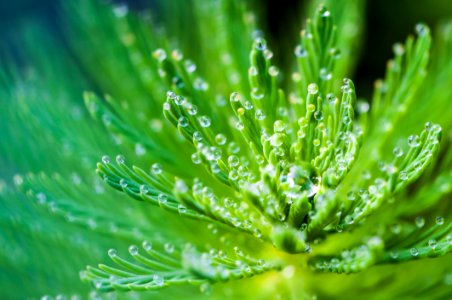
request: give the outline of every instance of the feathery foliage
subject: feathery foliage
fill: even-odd
[[[397,43],[383,79],[376,80],[373,95],[366,101],[352,79],[363,30],[363,0],[311,2],[306,11],[311,11],[293,51],[292,66],[277,66],[271,47],[260,28],[259,11],[252,13],[253,4],[242,1],[159,1],[152,11],[130,11],[125,4],[102,4],[94,0],[78,0],[59,3],[62,46],[38,19],[19,27],[13,48],[26,67],[19,66],[6,49],[0,65],[0,173],[3,178],[0,182],[0,297],[10,299],[37,297],[63,299],[93,298],[218,299],[323,299],[347,297],[377,299],[445,299],[452,296],[451,252],[452,248],[450,196],[452,192],[451,109],[447,102],[452,96],[449,83],[452,78],[452,23],[445,22],[436,29],[434,39],[428,26],[420,23],[404,43]],[[127,248],[132,260],[120,255]]]

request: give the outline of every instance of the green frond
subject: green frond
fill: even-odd
[[[364,22],[364,18],[366,2],[362,0],[339,1],[331,0],[316,0],[308,3],[308,10],[310,13],[307,17],[311,16],[321,6],[327,7],[332,19],[335,32],[335,49],[330,49],[335,53],[334,72],[337,78],[350,77],[355,69],[362,50],[362,41],[366,30]]]
[[[109,257],[118,267],[112,267],[101,264],[96,268],[88,266],[86,271],[81,273],[82,280],[91,281],[96,289],[104,291],[118,290],[129,291],[127,290],[142,291],[155,290],[174,285],[188,284],[201,286],[201,291],[207,291],[211,283],[222,282],[250,277],[272,270],[281,268],[278,264],[255,259],[244,254],[240,249],[235,248],[235,254],[229,255],[220,250],[211,249],[207,252],[202,252],[187,243],[181,250],[170,243],[161,244],[144,241],[142,245],[144,252],[134,245],[130,246],[128,250],[135,262],[131,262],[120,257],[113,248],[108,251]]]
[[[384,81],[376,81],[374,93],[372,101],[371,120],[373,127],[373,131],[378,130],[378,132],[387,135],[391,134],[400,117],[408,111],[419,87],[426,76],[426,69],[429,58],[429,53],[431,42],[430,30],[425,24],[420,24],[416,25],[417,40],[410,36],[404,45],[400,44],[395,44],[393,49],[395,55],[394,59],[388,61],[386,75]]]
[[[452,249],[450,202],[452,175],[450,84],[452,76],[452,26],[449,20],[433,30],[421,22],[415,28],[416,34],[393,46],[394,57],[388,62],[384,79],[376,81],[373,95],[366,101],[364,85],[359,77],[352,80],[364,32],[364,0],[308,2],[305,7],[309,14],[296,45],[285,46],[285,37],[275,37],[258,29],[265,28],[262,8],[253,1],[152,1],[150,12],[118,3],[102,3],[94,0],[60,1],[59,35],[51,35],[44,22],[29,20],[15,30],[11,51],[0,42],[0,227],[0,298],[12,299],[41,297],[45,299],[86,298],[225,299],[332,299],[341,297],[379,299],[448,299],[451,295],[450,253]],[[128,247],[129,259],[118,252]],[[278,57],[289,53],[292,59]]]

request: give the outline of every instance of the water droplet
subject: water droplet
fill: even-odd
[[[285,107],[281,106],[277,108],[277,114],[280,116],[284,116],[282,117],[288,116],[288,109]]]
[[[399,174],[399,176],[400,180],[404,181],[408,179],[408,175],[406,171],[401,171]]]
[[[265,49],[264,51],[264,55],[266,60],[270,60],[273,56],[273,52],[268,49]]]
[[[211,124],[211,119],[209,117],[205,116],[201,116],[198,120],[199,120],[200,125],[205,128],[209,127]]]
[[[208,148],[209,150],[209,154],[205,156],[207,156],[208,160],[217,160],[221,158],[222,154],[222,150],[219,148],[213,146]]]
[[[347,84],[345,84],[341,86],[341,90],[342,92],[348,94],[346,93],[351,93],[351,91],[352,91],[350,86]]]
[[[297,45],[294,51],[296,57],[306,57],[308,54],[306,50],[303,46],[299,45]]]
[[[155,175],[158,175],[162,173],[162,165],[158,163],[154,163],[151,168],[151,172]]]
[[[351,122],[351,118],[349,116],[345,115],[342,119],[342,121],[345,125],[349,125]]]
[[[339,59],[337,58],[341,57],[341,51],[339,49],[335,48],[331,48],[330,51],[328,51],[331,56],[335,59]]]
[[[330,11],[325,9],[323,6],[321,9],[321,15],[323,18],[327,18],[331,16]]]
[[[181,116],[178,120],[178,125],[181,127],[186,127],[188,126],[188,122],[186,118],[183,116]]]
[[[167,203],[168,199],[168,196],[166,194],[160,193],[157,198],[158,198],[158,200],[159,204],[163,205]]]
[[[414,247],[410,249],[410,254],[415,257],[419,255],[419,250],[416,248]]]
[[[265,160],[264,156],[260,155],[256,155],[255,160],[258,165],[262,165],[265,164]]]
[[[224,145],[226,143],[227,139],[225,135],[223,134],[217,134],[215,138],[216,143],[219,145]]]
[[[191,158],[194,164],[201,164],[202,161],[200,156],[199,153],[195,152],[197,153],[193,153],[191,156]]]
[[[437,246],[437,241],[433,239],[430,239],[428,242],[429,247],[433,249],[435,249]]]
[[[157,286],[161,286],[160,287],[164,285],[164,278],[161,276],[157,274],[153,275],[153,284]]]
[[[301,232],[302,231],[305,231],[307,229],[308,225],[307,223],[302,223],[300,227]]]
[[[270,144],[274,147],[281,147],[279,146],[283,145],[285,136],[284,134],[276,133],[270,137]]]
[[[23,184],[23,177],[21,175],[17,174],[13,176],[13,181],[16,186],[19,186]]]
[[[128,252],[132,255],[137,255],[138,253],[138,247],[134,245],[131,245],[128,250],[130,251]]]
[[[258,239],[262,238],[263,235],[259,229],[255,229],[253,230],[253,234],[256,238],[260,238]]]
[[[282,223],[283,222],[286,220],[286,215],[284,213],[280,213],[279,215],[279,219]]]
[[[293,165],[288,168],[287,179],[289,190],[286,195],[290,198],[295,198],[301,196],[302,193],[306,192],[308,197],[312,197],[317,194],[320,184],[320,179],[315,173],[314,169],[308,166],[302,167],[297,165]]]
[[[368,112],[370,107],[369,103],[364,101],[358,101],[357,104],[356,103],[358,113],[363,114]]]
[[[350,85],[352,82],[353,81],[349,78],[343,78],[343,84],[346,85]]]
[[[244,104],[244,108],[247,110],[249,110],[253,109],[254,106],[253,105],[250,101],[246,101]]]
[[[240,94],[238,92],[234,92],[232,93],[231,93],[230,97],[230,101],[233,102],[239,102],[241,98]]]
[[[181,61],[183,59],[183,55],[181,51],[177,49],[176,49],[171,52],[171,54],[172,58],[176,61]]]
[[[224,198],[223,202],[225,207],[232,207],[234,203],[230,198],[226,197],[227,198]]]
[[[408,142],[409,146],[415,148],[419,146],[420,146],[420,140],[419,136],[415,135],[410,135],[408,138]]]
[[[394,174],[397,170],[397,166],[396,168],[393,164],[388,164],[386,167],[386,172],[390,175]]]
[[[349,193],[348,191],[347,198],[349,201],[353,201],[356,200],[356,196],[354,192],[352,191],[350,191]]]
[[[262,51],[264,51],[267,47],[267,45],[266,40],[261,37],[259,37],[255,39],[254,44],[256,49]]]
[[[239,158],[235,155],[230,155],[228,158],[228,165],[231,167],[236,167],[239,163]]]
[[[218,174],[221,170],[218,164],[218,163],[215,162],[211,164],[210,167],[213,174]]]
[[[270,66],[268,72],[270,76],[274,76],[272,77],[278,76],[279,73],[279,69],[278,68],[274,66]]]
[[[204,138],[203,137],[201,133],[202,132],[196,131],[193,134],[193,138],[194,140],[199,142],[200,141]]]
[[[318,121],[324,120],[323,119],[323,113],[320,111],[315,111],[314,114],[314,119]]]
[[[125,187],[126,189],[128,185],[126,180],[124,179],[120,179],[119,183],[120,185],[124,190]]]
[[[301,33],[301,37],[311,40],[314,38],[314,37],[311,32],[310,32],[307,30],[302,30]]]
[[[167,57],[167,56],[166,52],[162,49],[158,49],[153,52],[153,57],[159,61],[160,62],[164,61]]]
[[[260,100],[264,97],[264,93],[262,92],[257,88],[253,88],[251,92],[251,94],[252,98],[256,100]]]
[[[433,124],[430,122],[426,122],[424,127],[426,131],[430,131],[432,127]]]
[[[167,91],[166,95],[168,99],[174,100],[177,96],[174,92],[170,91]]]
[[[431,131],[435,133],[440,133],[442,130],[441,126],[440,126],[437,124],[433,124],[431,128]]]
[[[357,206],[354,210],[354,215],[358,216],[362,214],[363,210],[362,208],[358,207]]]
[[[228,175],[229,179],[229,180],[236,181],[239,177],[239,173],[235,170],[231,170]]]
[[[293,81],[297,83],[301,81],[302,78],[300,73],[296,72],[292,73],[292,77],[291,75]]]
[[[46,202],[47,198],[47,197],[44,193],[40,192],[36,194],[36,197],[38,201],[38,204],[44,204]]]
[[[138,143],[138,144],[135,145],[135,153],[137,156],[141,156],[145,154],[146,152],[145,148],[142,146],[144,145],[142,145]]]
[[[255,66],[251,66],[248,70],[249,77],[250,76],[254,76],[258,75],[258,71],[256,67]]]
[[[371,249],[379,248],[383,246],[383,241],[381,237],[377,236],[372,236],[367,242],[368,247]]]
[[[143,194],[147,194],[149,192],[148,188],[144,185],[140,185],[140,193]]]
[[[404,153],[402,149],[397,147],[396,146],[393,150],[393,153],[395,157],[401,157]]]
[[[109,249],[108,252],[109,257],[110,257],[112,258],[117,256],[117,251],[114,249]]]
[[[415,224],[418,228],[422,228],[425,224],[425,219],[419,216],[415,218]]]
[[[106,164],[110,163],[110,157],[106,155],[102,156],[102,161],[105,165]]]
[[[188,73],[192,73],[195,72],[196,68],[196,66],[192,61],[188,60],[187,59],[184,63],[184,65]]]
[[[439,226],[443,225],[444,223],[444,218],[440,216],[437,216],[435,220],[436,224]]]
[[[193,87],[197,90],[204,91],[208,90],[209,85],[208,84],[207,82],[200,78],[196,78],[193,84]]]
[[[175,248],[173,244],[169,243],[165,243],[164,246],[165,251],[169,254],[172,254],[174,252]]]
[[[281,133],[285,131],[285,123],[283,121],[279,120],[278,120],[274,122],[274,131],[278,133]]]
[[[152,248],[152,244],[148,241],[143,241],[142,246],[145,251],[150,251]]]
[[[398,258],[399,254],[399,253],[395,251],[392,251],[388,254],[390,255],[392,259],[396,260]]]
[[[354,220],[352,216],[351,215],[347,215],[344,219],[344,221],[348,224],[353,224],[354,222]]]
[[[229,142],[228,148],[228,152],[235,154],[236,154],[240,151],[240,147],[235,142],[231,142],[230,144]]]
[[[183,214],[187,212],[187,208],[181,204],[178,205],[178,210],[179,214]]]
[[[416,33],[420,36],[426,36],[424,35],[428,34],[429,30],[428,26],[424,25],[426,24],[420,23],[416,25],[415,28]]]
[[[198,107],[195,105],[191,103],[189,104],[187,104],[187,111],[191,116],[192,114],[192,116],[197,114],[198,110]]]
[[[186,99],[184,97],[180,96],[176,96],[174,100],[175,104],[179,106],[181,106],[185,104],[186,103]]]
[[[329,69],[323,68],[321,69],[320,70],[320,78],[323,80],[327,81],[332,79],[332,73],[327,70]]]
[[[318,88],[317,84],[313,83],[312,83],[308,85],[308,93],[311,94],[317,94],[318,92]]]
[[[264,120],[266,117],[265,113],[262,110],[258,109],[257,109],[255,113],[255,118],[258,120]]]
[[[128,5],[124,3],[119,3],[121,4],[115,4],[113,8],[113,12],[116,17],[121,18],[127,15],[129,10]]]
[[[285,154],[285,152],[283,148],[281,147],[276,147],[274,153],[278,156],[283,157]],[[283,162],[282,160],[281,163]]]
[[[404,46],[400,43],[397,43],[393,45],[393,51],[396,56],[400,56],[404,54],[405,50]]]
[[[119,164],[123,164],[125,161],[125,159],[123,155],[117,155],[116,158],[116,162]]]

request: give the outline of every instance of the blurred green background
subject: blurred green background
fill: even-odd
[[[395,42],[404,41],[407,35],[413,32],[414,25],[419,22],[424,22],[433,28],[442,20],[452,18],[452,0],[400,0],[396,1],[384,0],[368,0],[366,4],[366,35],[362,42],[362,56],[356,73],[354,77],[361,92],[361,96],[369,96],[372,85],[375,79],[383,76],[387,60],[391,57],[392,46]],[[49,27],[57,36],[61,34],[57,24],[58,17],[58,0],[17,0],[15,1],[0,1],[0,33],[3,38],[1,42],[8,44],[10,37],[15,35],[15,28],[20,20],[35,17],[46,20]],[[307,1],[296,1],[256,0],[255,4],[263,10],[264,25],[275,42],[282,38],[287,40],[295,46],[298,36],[287,30],[290,28],[301,29],[303,20],[299,17]],[[129,0],[125,1],[113,1],[127,3],[132,7],[138,9],[142,7],[157,6],[155,0]],[[283,64],[287,62],[287,58],[281,56],[276,58]],[[277,45],[273,45],[276,53],[280,52]],[[281,43],[282,46],[288,43]]]

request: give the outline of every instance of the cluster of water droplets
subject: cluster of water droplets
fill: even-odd
[[[234,254],[227,255],[223,250],[210,249],[208,252],[200,252],[188,244],[184,250],[182,256],[183,266],[192,272],[199,274],[203,277],[216,281],[225,281],[237,278],[249,277],[260,273],[272,268],[276,266],[261,260],[255,259],[245,255],[238,247],[234,247]]]
[[[317,259],[315,263],[311,265],[314,269],[319,270],[341,273],[352,273],[360,271],[373,264],[383,250],[384,246],[383,240],[379,236],[375,236],[368,239],[366,243],[352,249],[342,251],[340,256],[329,259]]]

